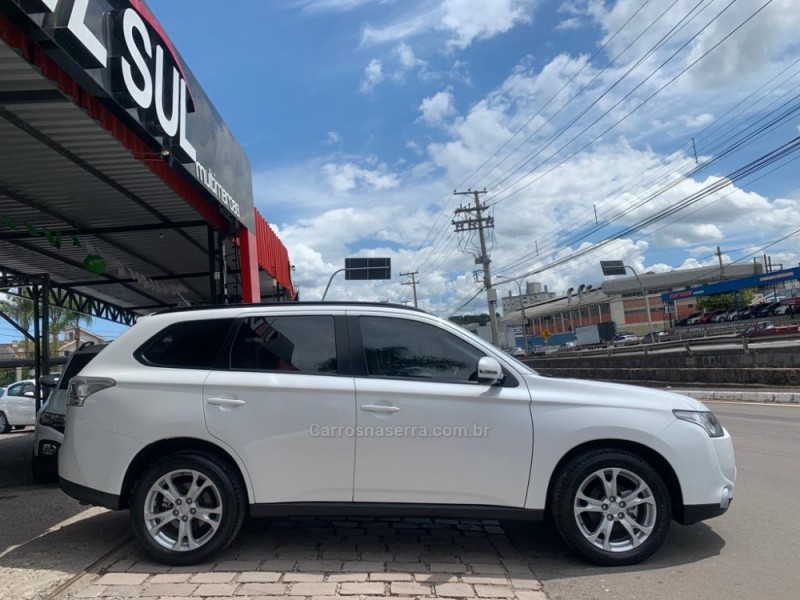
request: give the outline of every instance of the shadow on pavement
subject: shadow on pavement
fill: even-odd
[[[630,573],[671,568],[696,562],[719,555],[725,545],[725,541],[704,523],[687,526],[682,526],[673,522],[663,546],[655,555],[640,564],[626,567],[603,567],[588,564],[572,552],[561,539],[554,525],[549,521],[539,523],[507,522],[503,524],[511,542],[529,561],[535,562],[534,571],[541,580],[609,574]]]

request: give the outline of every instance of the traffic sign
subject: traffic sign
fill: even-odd
[[[548,341],[552,334],[549,330],[545,329],[546,330],[543,330],[541,334],[545,341]]]

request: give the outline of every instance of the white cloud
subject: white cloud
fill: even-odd
[[[695,115],[688,115],[681,118],[681,120],[688,129],[696,129],[701,128],[713,122],[714,120],[714,115],[707,113],[702,113]]]
[[[325,12],[346,12],[354,10],[366,5],[386,1],[384,0],[297,0],[297,5],[306,12],[312,13]]]
[[[339,194],[351,191],[361,186],[376,190],[390,189],[398,186],[399,182],[398,177],[394,174],[387,172],[385,165],[380,165],[378,169],[364,169],[350,162],[341,164],[330,163],[323,165],[322,170],[335,193]]]
[[[391,256],[396,269],[421,270],[420,297],[429,309],[443,311],[478,288],[472,282],[473,258],[458,251],[450,220],[457,203],[451,192],[500,148],[497,156],[464,183],[463,188],[488,186],[495,219],[493,262],[495,274],[516,274],[540,268],[678,203],[770,148],[752,146],[693,179],[680,176],[696,166],[689,139],[701,128],[726,126],[725,135],[736,134],[739,122],[724,123],[728,109],[798,56],[783,26],[774,33],[781,41],[767,43],[757,70],[738,55],[719,68],[742,68],[741,76],[729,76],[725,93],[713,88],[714,76],[704,73],[681,79],[603,136],[597,138],[688,63],[690,50],[637,91],[631,89],[663,61],[676,46],[663,49],[603,98],[599,98],[655,40],[697,1],[679,0],[676,18],[664,18],[616,64],[601,70],[613,56],[658,16],[659,3],[650,2],[601,59],[587,65],[588,57],[566,53],[522,59],[502,82],[459,112],[446,82],[428,87],[442,91],[421,93],[418,121],[437,126],[423,132],[409,126],[398,150],[408,162],[400,164],[398,154],[369,158],[349,156],[324,157],[277,172],[256,173],[256,195],[261,203],[278,198],[293,211],[279,228],[291,254],[305,300],[320,296],[331,271],[341,267],[342,258],[356,253]],[[533,277],[558,292],[578,283],[601,284],[598,259],[622,259],[644,272],[702,265],[718,244],[734,258],[744,256],[732,249],[748,247],[756,249],[800,227],[800,193],[759,194],[755,180],[743,180],[667,219],[562,266]],[[451,44],[471,43],[499,26],[467,20],[459,23],[460,33],[443,25],[444,3],[431,0],[403,3],[402,17],[380,27],[392,45],[364,71],[366,91],[404,71],[433,78],[415,52],[427,46],[408,42],[412,35],[441,32]],[[595,22],[608,37],[642,4],[630,1],[581,0],[572,4],[568,15]],[[394,281],[384,284],[334,283],[332,298],[401,300],[406,290]],[[697,143],[701,161],[717,152],[707,134],[699,134]],[[634,211],[633,206],[669,180],[678,185]],[[792,258],[796,240],[790,239],[770,251]],[[601,222],[616,217],[613,225],[592,233],[595,205]],[[718,0],[709,0],[706,21],[722,7]],[[794,122],[777,135],[796,136]],[[782,0],[774,0],[779,16],[781,7],[798,12]],[[449,4],[456,12],[470,5],[467,1]],[[735,43],[744,48],[752,32]],[[761,110],[754,100],[747,110]],[[753,11],[758,5],[742,0]],[[523,6],[503,1],[505,7]]]
[[[416,67],[425,66],[426,62],[416,57],[416,56],[411,46],[404,42],[403,42],[394,48],[394,52],[397,57],[402,70],[407,71]]]
[[[364,70],[364,74],[360,86],[360,91],[365,94],[372,92],[375,86],[382,81],[384,77],[383,68],[381,61],[377,59],[372,59]]]
[[[555,29],[557,31],[571,31],[579,29],[584,25],[581,19],[577,17],[570,17],[559,22]]]
[[[501,0],[493,2],[489,11],[484,0],[443,0],[441,24],[452,32],[455,37],[450,44],[461,49],[468,47],[473,41],[480,39],[487,39],[506,32],[518,25],[530,22],[533,2],[526,0]]]
[[[423,99],[419,107],[421,115],[421,119],[429,125],[437,126],[442,124],[445,120],[455,113],[454,98],[452,91],[451,90],[441,91],[430,97]]]
[[[329,145],[335,145],[340,144],[342,140],[342,135],[335,131],[328,131],[327,134],[326,141],[325,143]]]
[[[447,37],[447,46],[463,49],[469,46],[476,40],[487,39],[506,32],[518,25],[531,22],[535,0],[494,0],[489,11],[484,0],[439,0],[435,2],[423,2],[409,3],[413,7],[391,23],[381,26],[367,26],[364,30],[362,38],[364,43],[373,44],[391,43],[434,32],[444,32]]]

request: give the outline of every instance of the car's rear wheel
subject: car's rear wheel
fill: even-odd
[[[662,544],[667,534],[671,518],[671,502],[669,492],[662,477],[649,463],[632,453],[614,450],[600,450],[576,457],[561,470],[556,481],[552,503],[552,511],[557,528],[564,539],[578,554],[593,563],[610,566],[636,564],[651,556]]]
[[[3,412],[0,412],[0,434],[5,434],[11,431],[11,427],[6,416]]]
[[[136,537],[150,556],[160,562],[172,565],[188,565],[203,562],[229,545],[239,532],[246,512],[245,492],[238,476],[228,463],[208,454],[178,453],[157,463],[143,474],[134,487],[130,504],[131,521]]]

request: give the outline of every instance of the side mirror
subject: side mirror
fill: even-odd
[[[45,375],[40,378],[40,384],[45,387],[51,387],[49,388],[57,387],[59,382],[60,377],[59,375],[49,374],[50,375]]]
[[[24,392],[23,395],[24,397],[35,398],[35,393],[33,392],[27,391],[29,392]]]
[[[478,382],[490,385],[494,385],[500,382],[505,378],[500,364],[494,357],[483,357],[478,361],[477,374],[477,378]]]

